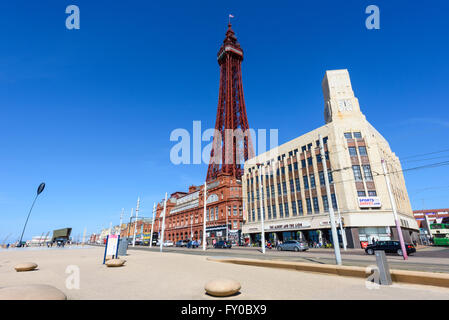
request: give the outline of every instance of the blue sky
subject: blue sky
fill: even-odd
[[[321,83],[325,70],[348,68],[354,91],[367,118],[390,143],[391,148],[400,157],[449,149],[448,72],[448,4],[444,0],[423,2],[405,1],[179,1],[29,1],[17,0],[0,3],[0,150],[1,154],[0,187],[0,241],[11,233],[10,241],[18,239],[38,184],[45,180],[47,187],[38,200],[27,227],[26,237],[68,226],[73,227],[73,235],[82,234],[84,227],[91,233],[118,222],[121,209],[126,208],[126,218],[141,196],[141,215],[150,216],[153,202],[161,200],[165,192],[185,191],[190,184],[202,184],[205,178],[207,165],[174,165],[170,163],[169,152],[174,143],[169,140],[170,132],[177,128],[191,129],[193,120],[201,120],[203,128],[214,127],[218,95],[219,69],[215,57],[225,35],[228,13],[234,14],[233,27],[245,53],[243,75],[245,98],[250,126],[254,128],[278,128],[280,144],[323,125],[323,101]],[[406,181],[413,209],[448,207],[449,175],[446,166],[407,172]],[[80,30],[65,29],[65,7],[71,4],[79,5],[81,15]],[[371,3],[380,7],[380,30],[367,30],[365,9]],[[404,168],[448,160],[449,151],[421,158],[442,157],[432,160],[403,162]],[[275,112],[278,107],[291,111],[289,118]]]

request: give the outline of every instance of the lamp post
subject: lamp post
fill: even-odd
[[[204,183],[204,188],[203,193],[204,191],[203,198],[203,240],[202,238],[203,244],[203,251],[207,250],[206,249],[206,208],[207,186],[207,182]]]
[[[323,139],[321,134],[319,134],[319,145],[321,158],[323,166],[324,177],[325,181],[325,186],[328,203],[331,202],[331,205],[328,205],[329,209],[329,215],[331,227],[332,237],[333,243],[336,262],[337,265],[342,265],[341,255],[340,250],[338,235],[335,222],[335,218],[334,211],[331,199],[331,194],[330,190],[329,181],[326,158],[324,150],[324,144]]]
[[[37,191],[36,195],[33,202],[29,212],[23,229],[19,242],[19,246],[22,246],[22,240],[25,229],[29,218],[32,210],[34,206],[36,200],[39,194],[43,191],[45,187],[45,183],[41,183],[38,188]]]
[[[153,233],[154,223],[156,208],[156,203],[154,203],[153,208],[153,213],[152,224],[151,229],[150,244],[150,248],[152,247],[153,237]]]
[[[406,260],[408,259],[407,251],[406,250],[402,232],[401,227],[397,213],[396,203],[392,193],[389,176],[389,173],[386,164],[386,160],[382,159],[381,162],[383,169],[387,186],[388,191],[392,208],[392,210],[396,226],[396,230],[397,230],[401,248],[403,259]]]

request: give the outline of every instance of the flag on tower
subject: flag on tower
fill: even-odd
[[[231,14],[229,14],[229,18],[233,18],[235,17]]]

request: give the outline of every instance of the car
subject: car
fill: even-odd
[[[231,242],[227,241],[222,241],[224,240],[220,241],[219,241],[214,244],[214,248],[229,248],[229,250],[232,246]]]
[[[402,256],[402,249],[399,241],[393,241],[389,240],[391,241],[378,241],[373,244],[369,244],[365,249],[365,252],[370,255],[374,254],[376,250],[381,250],[386,252],[384,253],[395,253],[398,255]],[[416,250],[413,244],[405,243],[406,250],[408,255],[416,252]]]
[[[277,247],[277,250],[282,251],[293,251],[297,252],[301,251],[305,251],[309,249],[308,245],[305,242],[297,240],[288,240],[281,244]]]
[[[164,241],[164,245],[162,246],[167,247],[173,247],[174,243],[172,241],[168,240],[166,241]]]
[[[188,241],[187,246],[187,248],[198,248],[199,244],[198,245],[198,241],[194,240],[190,241]]]
[[[180,240],[176,242],[175,246],[178,247],[187,247],[187,245],[189,241],[187,240]]]

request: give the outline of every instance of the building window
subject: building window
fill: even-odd
[[[298,200],[298,211],[300,215],[303,215],[303,211],[302,200]]]
[[[308,180],[307,176],[303,176],[304,186],[304,187],[307,191],[309,189]]]
[[[358,196],[359,197],[365,197],[366,195],[365,191],[359,191],[357,192]]]
[[[281,190],[281,186],[279,182],[277,186],[278,186],[278,196],[281,196],[282,194]]]
[[[215,210],[215,220],[218,220],[218,207],[216,207]]]
[[[275,205],[272,205],[272,209],[273,219],[276,219],[277,218],[276,207]]]
[[[293,216],[297,216],[296,202],[294,201],[291,202],[292,208],[292,214]]]
[[[355,132],[353,133],[354,137],[354,138],[361,139],[362,137],[361,133],[359,132]]]
[[[261,218],[260,208],[257,208],[257,217],[260,222]]]
[[[373,179],[372,173],[370,167],[370,165],[365,165],[361,166],[363,167],[364,176],[365,180],[370,181],[374,180]]]
[[[267,198],[270,198],[270,187],[268,186],[266,186],[266,190]]]
[[[333,179],[332,170],[331,172],[328,168],[328,179],[330,184],[332,184],[334,182]]]
[[[255,221],[255,211],[256,210],[252,209],[252,221]]]
[[[319,176],[320,184],[321,186],[325,185],[325,180],[323,171],[319,171]]]
[[[233,221],[233,229],[237,229],[238,227],[238,221]]]
[[[234,206],[233,209],[233,215],[236,216],[237,216],[237,206]]]
[[[298,168],[298,164],[299,163],[295,162],[293,164],[294,169],[297,170]]]
[[[296,190],[296,192],[300,192],[300,183],[299,178],[295,178]]]
[[[290,181],[290,193],[293,193],[295,190],[294,186],[294,182],[292,178]]]
[[[312,166],[313,162],[312,161],[312,157],[308,157],[307,160],[309,166]]]
[[[274,197],[275,196],[275,192],[274,185],[271,185],[271,196]]]
[[[280,218],[283,218],[284,214],[283,216],[283,208],[282,204],[279,204],[279,206]]]
[[[333,208],[336,210],[338,209],[337,206],[337,202],[335,194],[331,194],[331,199]]]
[[[377,196],[377,192],[375,191],[368,191],[368,195],[371,196]]]
[[[344,132],[344,137],[347,139],[352,139],[352,133],[350,132],[346,132],[345,134]]]
[[[325,212],[328,212],[329,210],[328,198],[327,195],[323,195],[322,198],[324,209]]]
[[[307,209],[307,213],[310,214],[312,214],[312,209],[311,202],[310,198],[306,198]]]
[[[318,199],[317,197],[313,197],[313,202],[315,213],[318,213],[319,211],[319,206]]]
[[[306,163],[305,159],[303,159],[301,160],[302,168],[305,168],[306,167]]]
[[[349,147],[348,150],[349,148],[349,152],[350,156],[357,156],[357,151],[355,147]]]
[[[271,206],[267,206],[268,216],[268,220],[272,219],[271,218]]]
[[[317,154],[319,155],[316,155],[317,163],[321,163],[322,161],[321,154]]]
[[[285,167],[281,167],[281,172],[284,176],[285,174]]]
[[[290,163],[288,166],[288,171],[291,172],[292,172],[292,166]]]
[[[289,217],[289,214],[288,203],[284,203],[285,215],[285,217]]]
[[[362,156],[367,156],[367,150],[365,146],[360,146],[359,149],[359,154]]]
[[[362,181],[362,176],[361,172],[360,167],[359,165],[353,165],[352,167],[355,181]]]
[[[287,193],[286,182],[282,182],[283,194],[286,195]]]
[[[311,188],[315,188],[316,187],[315,182],[314,174],[310,174],[310,182]]]

